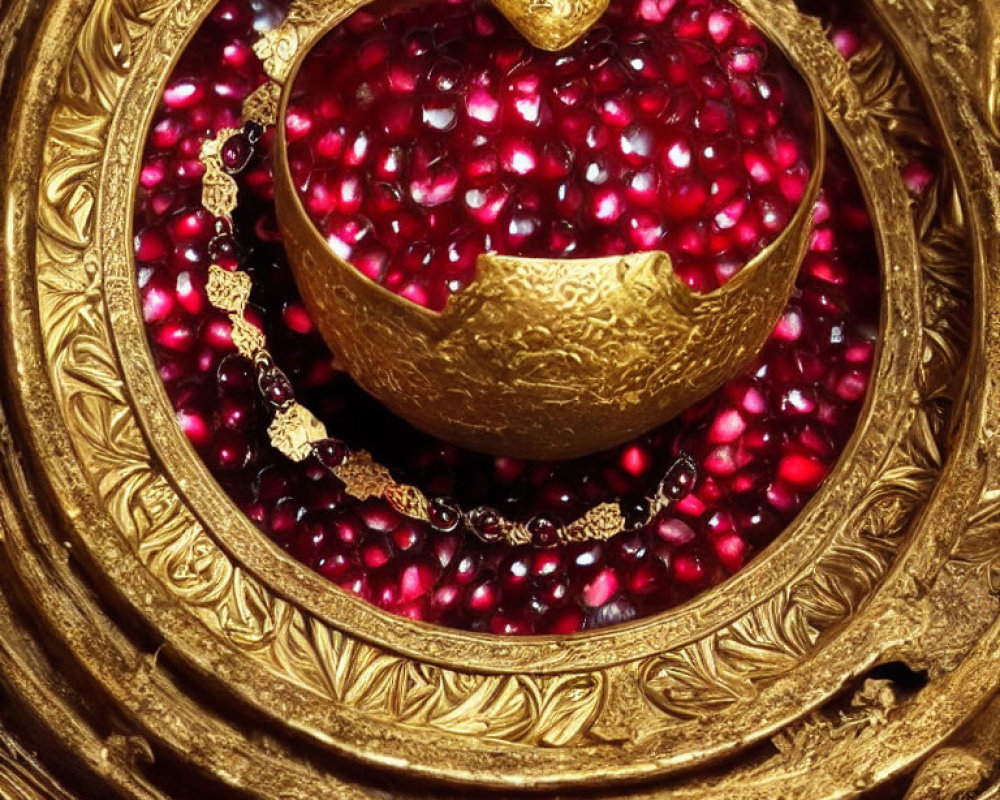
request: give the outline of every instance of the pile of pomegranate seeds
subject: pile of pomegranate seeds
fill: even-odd
[[[480,455],[428,438],[398,421],[331,368],[331,359],[301,303],[276,230],[268,146],[240,177],[239,257],[254,280],[252,315],[265,329],[277,362],[291,376],[300,399],[353,447],[369,449],[402,480],[419,485],[428,495],[451,495],[467,508],[486,503],[519,520],[541,514],[569,520],[602,500],[642,496],[653,488],[677,453],[691,453],[701,472],[694,493],[650,526],[606,542],[542,549],[483,544],[473,536],[440,533],[396,514],[385,503],[350,499],[329,472],[315,463],[292,464],[268,445],[267,415],[255,389],[251,365],[235,353],[227,319],[209,305],[204,288],[213,248],[214,222],[201,207],[199,143],[222,127],[238,125],[241,101],[264,78],[250,44],[283,13],[259,0],[223,0],[197,33],[169,81],[147,140],[135,212],[137,278],[153,352],[180,424],[225,491],[260,529],[282,548],[338,585],[385,610],[448,626],[505,634],[566,633],[613,624],[670,608],[726,579],[774,539],[816,491],[851,434],[868,386],[878,322],[878,263],[864,202],[845,157],[832,149],[810,247],[795,293],[771,340],[749,370],[672,423],[611,451],[568,462],[536,463]]]
[[[291,172],[306,210],[335,252],[395,293],[435,310],[474,279],[476,257],[485,252],[538,257],[591,257],[652,250],[669,252],[682,279],[697,292],[717,288],[782,231],[804,195],[811,161],[810,105],[787,63],[724,0],[620,0],[580,42],[556,54],[533,49],[489,3],[438,1],[407,12],[358,11],[326,37],[308,57],[295,83],[286,122]]]

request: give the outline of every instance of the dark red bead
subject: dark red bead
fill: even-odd
[[[457,505],[452,501],[446,498],[433,498],[428,505],[428,515],[430,523],[435,529],[445,533],[455,530],[461,521],[461,513]]]
[[[236,173],[244,169],[253,153],[253,148],[248,138],[244,134],[240,133],[230,137],[223,143],[220,154],[223,165],[228,172]]]
[[[273,366],[259,376],[258,383],[261,393],[269,404],[277,408],[282,408],[294,401],[294,390],[290,381],[283,371]]]
[[[542,516],[534,516],[527,524],[527,528],[532,538],[532,544],[537,547],[544,548],[548,548],[556,546],[559,542],[559,537],[560,527],[558,523],[550,518]]]
[[[258,123],[254,121],[248,121],[244,123],[243,132],[248,142],[252,145],[256,145],[261,139],[264,133],[264,128]]]
[[[632,496],[623,498],[620,502],[620,506],[623,517],[626,530],[634,530],[643,526],[648,522],[650,506],[647,499],[633,495]]]
[[[327,438],[313,444],[313,454],[320,463],[324,466],[331,469],[341,466],[346,462],[349,452],[345,443],[337,439]]]
[[[483,505],[472,510],[469,514],[469,525],[473,532],[481,539],[486,542],[495,542],[503,538],[503,532],[500,515],[496,510]]]
[[[213,262],[217,263],[221,261],[231,262],[235,263],[238,259],[240,254],[240,249],[234,236],[225,233],[214,236],[208,243],[208,253]]]
[[[668,498],[678,500],[689,494],[696,484],[698,475],[697,466],[693,459],[687,456],[682,456],[674,462],[668,470],[661,483],[659,493]]]

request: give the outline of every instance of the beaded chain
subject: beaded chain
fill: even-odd
[[[509,520],[488,505],[466,511],[448,497],[427,498],[417,487],[396,482],[387,468],[375,462],[366,450],[351,451],[343,441],[329,436],[325,426],[313,413],[297,402],[290,379],[274,362],[262,331],[247,319],[246,311],[252,288],[250,275],[236,266],[237,247],[232,214],[237,204],[236,178],[252,160],[267,127],[276,123],[280,86],[268,81],[248,97],[243,106],[244,128],[225,128],[203,143],[201,159],[205,166],[202,188],[202,204],[216,219],[216,234],[208,250],[212,260],[206,292],[213,307],[227,314],[232,326],[232,341],[239,353],[253,361],[259,392],[273,414],[267,432],[272,445],[295,463],[313,457],[343,483],[346,492],[357,499],[382,498],[404,516],[425,522],[440,532],[469,531],[483,541],[549,547],[571,542],[603,541],[625,531],[640,529],[693,489],[697,479],[697,466],[691,457],[683,454],[671,464],[651,496],[628,501],[600,503],[567,525],[547,515],[537,515],[525,523]]]

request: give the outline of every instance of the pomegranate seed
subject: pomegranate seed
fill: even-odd
[[[427,594],[432,588],[437,576],[432,568],[428,564],[418,563],[406,567],[402,570],[400,595],[403,601],[411,601]]]
[[[182,109],[198,105],[203,99],[205,94],[203,86],[199,81],[188,79],[181,79],[170,84],[164,92],[163,98],[166,105],[174,109]]]
[[[695,539],[696,535],[693,529],[680,519],[667,518],[659,521],[656,526],[655,530],[660,539],[672,546],[677,546],[685,544]]]
[[[211,439],[212,434],[211,429],[205,419],[202,415],[192,411],[179,410],[176,415],[179,423],[182,429],[192,444],[198,447],[206,445]]]
[[[621,459],[622,466],[625,471],[634,476],[640,476],[652,467],[653,460],[649,452],[643,448],[637,445],[632,445],[623,452]]]
[[[694,555],[690,554],[683,554],[676,557],[673,562],[673,573],[676,580],[688,584],[701,582],[706,576],[705,569],[701,559]]]
[[[259,378],[259,387],[261,392],[270,404],[278,408],[284,407],[294,400],[294,390],[288,377],[279,369],[271,368]]]
[[[743,566],[746,550],[746,544],[743,538],[734,533],[723,536],[715,540],[714,545],[715,551],[724,567],[731,573],[738,571]]]
[[[471,610],[480,614],[493,609],[497,603],[498,593],[496,585],[492,582],[486,581],[471,588],[468,595],[468,603]]]
[[[727,444],[737,441],[746,429],[746,424],[743,418],[736,409],[729,408],[723,410],[715,417],[708,435],[710,442],[718,444]]]
[[[598,573],[592,582],[585,586],[583,590],[583,599],[586,606],[595,607],[601,606],[608,602],[618,589],[618,575],[613,569],[607,568]]]

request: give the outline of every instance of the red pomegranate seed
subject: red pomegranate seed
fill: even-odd
[[[433,597],[432,604],[439,613],[446,611],[457,605],[461,598],[461,591],[455,585],[445,585],[438,588],[435,592]]]
[[[698,583],[702,581],[706,578],[706,573],[702,559],[693,554],[683,554],[677,556],[673,562],[673,574],[676,580],[682,583],[689,584]]]
[[[528,621],[515,618],[507,615],[497,614],[490,619],[489,630],[492,633],[502,635],[523,635],[533,633],[530,623]]]
[[[825,478],[827,471],[827,466],[816,457],[804,455],[787,455],[780,461],[778,469],[778,477],[792,485],[800,488],[813,489]]]
[[[665,542],[672,546],[677,546],[685,544],[692,541],[696,536],[695,531],[687,524],[680,519],[666,518],[657,523],[656,530],[657,535]]]
[[[346,591],[367,600],[371,599],[371,591],[366,576],[362,573],[355,571],[351,571],[334,582],[339,586]]]
[[[555,613],[549,620],[545,628],[545,633],[556,634],[567,634],[576,632],[582,629],[584,621],[584,617],[581,611],[575,608],[564,608]]]
[[[401,576],[401,588],[400,595],[403,601],[408,602],[425,595],[431,590],[437,577],[430,565],[422,563],[417,563],[403,568]]]
[[[588,584],[583,588],[583,600],[586,605],[592,607],[601,606],[608,602],[617,591],[619,583],[617,573],[612,569],[608,568],[603,570]]]
[[[498,593],[496,585],[488,580],[472,587],[468,595],[468,604],[470,609],[474,612],[481,614],[494,608],[498,598]]]
[[[362,563],[370,569],[376,569],[384,566],[392,559],[392,553],[389,544],[385,541],[376,537],[375,539],[369,541],[362,547],[361,554]]]
[[[738,571],[743,566],[747,547],[743,538],[736,534],[732,533],[720,537],[714,541],[715,551],[724,567],[731,573]]]
[[[212,432],[204,417],[199,413],[191,411],[179,410],[176,415],[179,423],[186,436],[196,446],[203,446],[211,440]]]
[[[726,408],[719,412],[714,419],[708,435],[710,442],[718,444],[726,444],[737,441],[746,429],[746,423],[738,410],[731,408]]]
[[[200,82],[189,79],[184,79],[170,83],[164,93],[163,98],[168,107],[176,109],[197,106],[204,98],[204,89]]]
[[[148,324],[162,322],[169,316],[175,305],[174,295],[167,288],[153,284],[147,284],[143,291],[143,319]]]

